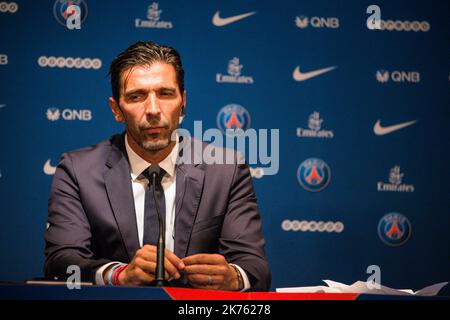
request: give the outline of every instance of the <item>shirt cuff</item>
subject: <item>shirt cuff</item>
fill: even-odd
[[[97,269],[95,276],[95,281],[96,285],[103,286],[105,286],[103,275],[104,271],[110,266],[114,264],[118,264],[121,262],[110,262]]]
[[[250,289],[250,283],[247,275],[245,271],[239,266],[235,264],[231,264],[234,266],[238,269],[242,277],[244,283],[244,287],[241,291],[241,292]]]

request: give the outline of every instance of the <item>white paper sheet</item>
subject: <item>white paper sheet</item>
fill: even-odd
[[[392,295],[399,295],[430,296],[436,296],[439,292],[448,282],[439,283],[429,286],[417,291],[413,291],[412,289],[395,289],[381,285],[380,288],[373,288],[373,285],[369,286],[367,282],[359,281],[349,285],[330,280],[322,280],[328,285],[326,286],[293,287],[285,288],[277,288],[275,292],[286,293],[354,293],[369,294]]]

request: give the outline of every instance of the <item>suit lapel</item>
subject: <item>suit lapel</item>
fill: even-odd
[[[106,164],[110,169],[105,173],[104,178],[106,189],[109,199],[121,236],[126,248],[129,260],[131,260],[135,253],[139,248],[139,242],[133,194],[130,175],[130,168],[126,153],[124,142],[125,134],[113,137],[112,146],[112,150]],[[197,213],[203,190],[204,180],[204,171],[198,167],[198,164],[178,164],[176,168],[176,187],[175,210],[175,254],[180,257],[185,257],[189,244],[190,237]]]
[[[111,153],[106,164],[110,169],[105,173],[104,178],[106,189],[109,199],[121,236],[126,248],[129,260],[131,260],[135,253],[139,248],[139,243],[133,193],[130,175],[130,169],[124,145],[124,134],[114,140],[117,144],[113,144]]]
[[[176,173],[176,193],[177,193],[175,201],[176,208],[175,219],[175,239],[174,248],[175,254],[179,257],[183,257],[186,255],[192,229],[197,213],[202,194],[204,181],[204,171],[193,165],[182,164],[177,166]]]

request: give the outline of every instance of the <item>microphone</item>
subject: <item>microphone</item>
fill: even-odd
[[[164,256],[165,248],[165,219],[161,219],[160,212],[157,201],[156,196],[156,178],[159,176],[161,168],[156,164],[152,164],[148,170],[153,186],[153,197],[154,203],[158,218],[159,226],[159,237],[157,245],[157,255],[156,276],[154,281],[150,285],[158,287],[168,286],[170,285],[168,281],[164,279],[165,269],[164,265],[165,255]]]

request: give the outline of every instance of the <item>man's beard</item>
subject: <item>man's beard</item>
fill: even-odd
[[[164,137],[154,141],[148,141],[144,139],[143,138],[140,142],[140,146],[145,150],[149,152],[154,152],[159,151],[166,148],[170,143],[170,141],[168,137]]]
[[[139,143],[141,147],[145,150],[149,152],[156,152],[167,148],[170,143],[170,137],[173,130],[170,130],[170,124],[164,121],[160,122],[157,120],[150,120],[147,124],[139,126],[139,132],[141,136]],[[152,134],[146,133],[143,131],[152,127],[162,127],[165,129],[161,132]],[[154,138],[149,141],[148,139],[149,137]]]
[[[134,127],[134,130],[127,130],[127,131],[133,139],[140,147],[146,151],[151,153],[155,153],[168,147],[171,142],[172,133],[177,129],[177,125],[176,127],[171,129],[170,123],[157,117],[149,118],[146,123],[135,126],[128,126],[127,120],[125,117],[125,124],[128,129]],[[152,128],[153,127],[161,127],[168,131],[164,132],[152,134],[146,133],[143,131]],[[154,141],[147,141],[148,136],[156,138]]]

